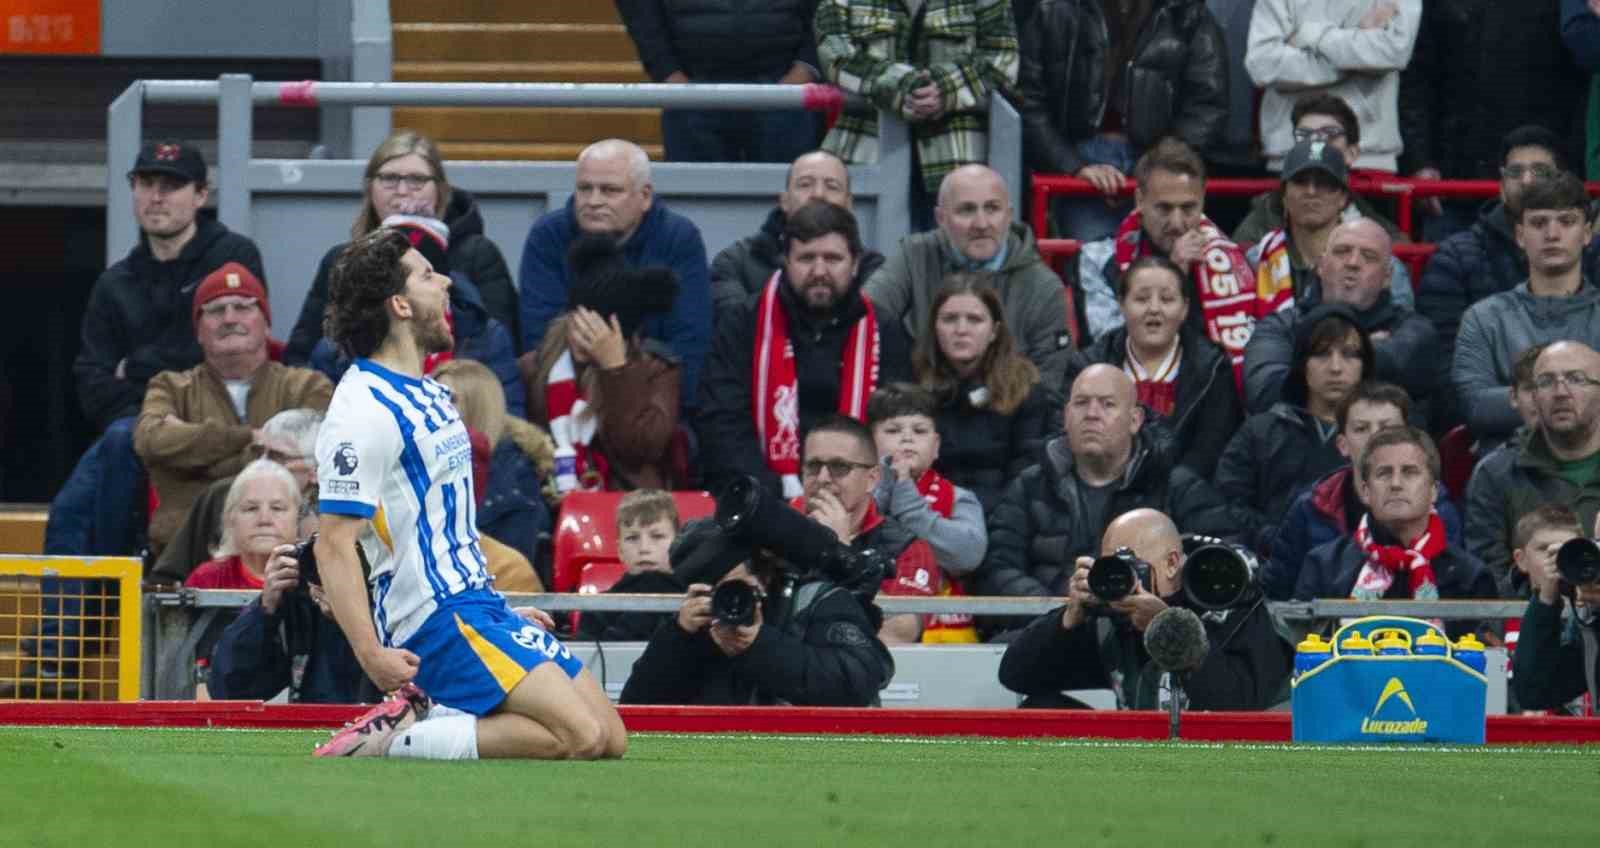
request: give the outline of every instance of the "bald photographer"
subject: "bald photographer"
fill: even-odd
[[[1112,689],[1122,709],[1155,709],[1159,704],[1166,674],[1147,648],[1147,631],[1162,612],[1176,606],[1197,612],[1205,634],[1194,633],[1199,652],[1183,686],[1190,708],[1204,710],[1263,710],[1287,698],[1286,684],[1293,656],[1291,645],[1278,633],[1258,587],[1258,567],[1247,551],[1210,539],[1181,537],[1170,518],[1153,509],[1134,509],[1113,519],[1102,537],[1100,558],[1079,557],[1069,583],[1069,602],[1035,620],[1007,648],[999,669],[1000,683],[1026,697],[1022,707],[1082,707],[1065,690]],[[1195,646],[1177,645],[1179,654],[1194,653]]]

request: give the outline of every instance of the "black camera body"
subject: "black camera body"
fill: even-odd
[[[290,556],[297,561],[299,578],[298,591],[309,593],[310,586],[322,587],[315,551],[315,546],[318,539],[318,533],[312,533],[308,538],[296,544]]]
[[[1572,587],[1600,582],[1600,545],[1595,540],[1580,536],[1569,540],[1561,545],[1556,554],[1556,565],[1564,583]]]
[[[1123,547],[1110,554],[1096,558],[1090,567],[1087,578],[1089,589],[1099,600],[1107,604],[1122,600],[1135,592],[1137,586],[1150,586],[1151,566],[1135,554],[1130,548]]]
[[[1260,580],[1261,570],[1258,558],[1249,549],[1211,537],[1194,535],[1183,537],[1186,558],[1182,579],[1185,594],[1197,608],[1208,611],[1219,611],[1249,606],[1261,598]]]
[[[744,580],[725,580],[717,585],[711,593],[711,613],[714,622],[725,626],[740,627],[754,624],[757,610],[766,595]]]
[[[873,600],[882,581],[895,575],[895,557],[875,549],[857,550],[841,542],[834,532],[767,492],[755,477],[746,475],[732,480],[716,498],[715,522],[726,539],[741,549],[771,551],[786,569],[821,577],[852,592],[866,604]]]

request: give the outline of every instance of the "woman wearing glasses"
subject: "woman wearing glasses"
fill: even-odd
[[[366,234],[398,216],[434,236],[442,245],[447,268],[435,263],[435,270],[453,275],[452,310],[471,312],[483,322],[492,317],[508,333],[513,346],[519,337],[517,293],[501,250],[484,234],[484,220],[473,196],[449,184],[437,146],[427,137],[410,130],[398,130],[372,153],[365,170],[363,203],[351,229],[352,238]],[[346,244],[340,243],[324,256],[288,343],[284,360],[295,365],[307,365],[322,334],[322,323],[330,266]],[[458,344],[467,331],[473,327],[457,327]],[[521,413],[521,390],[511,405]],[[472,291],[462,292],[461,277],[469,281]],[[460,299],[472,305],[463,310]]]
[[[959,272],[949,276],[931,304],[930,331],[919,340],[913,359],[918,383],[934,394],[939,403],[937,422],[942,444],[936,467],[947,479],[977,495],[987,515],[1010,479],[1036,461],[1039,447],[1060,430],[1061,403],[1051,390],[1040,383],[1037,367],[1017,351],[1005,321],[1000,298],[987,275]]]

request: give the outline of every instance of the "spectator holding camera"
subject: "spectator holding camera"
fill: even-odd
[[[785,704],[800,706],[869,706],[878,704],[878,692],[892,676],[894,662],[883,644],[874,636],[876,609],[846,589],[820,578],[799,583],[785,593],[785,571],[775,555],[763,549],[752,550],[734,540],[708,519],[687,524],[673,555],[673,569],[689,587],[677,614],[655,631],[644,653],[635,663],[620,698],[624,704],[711,704],[722,705]],[[742,583],[755,595],[748,622],[721,620],[713,613],[713,591],[734,583]]]
[[[1519,536],[1527,535],[1526,543],[1517,550],[1517,568],[1525,573],[1533,593],[1521,622],[1512,662],[1511,686],[1519,705],[1525,709],[1556,710],[1587,692],[1593,702],[1597,697],[1595,680],[1600,680],[1600,652],[1596,652],[1597,624],[1596,609],[1600,607],[1600,582],[1566,584],[1557,565],[1557,552],[1564,543],[1581,535],[1577,517],[1571,509],[1557,504],[1546,504],[1528,514],[1518,525]],[[1563,596],[1572,603],[1574,615],[1563,620]]]
[[[1022,707],[1076,706],[1063,690],[1110,688],[1116,692],[1120,707],[1134,709],[1157,708],[1164,674],[1152,663],[1141,636],[1157,614],[1171,606],[1192,606],[1182,587],[1187,555],[1177,527],[1169,517],[1157,510],[1141,508],[1120,515],[1108,525],[1099,547],[1103,556],[1125,551],[1144,563],[1148,578],[1136,581],[1130,595],[1111,602],[1096,597],[1088,587],[1093,558],[1079,556],[1067,585],[1067,603],[1033,621],[1004,652],[999,673],[1002,685],[1027,697]],[[1244,608],[1206,612],[1201,619],[1211,646],[1203,664],[1188,676],[1184,685],[1191,707],[1203,710],[1262,710],[1281,700],[1291,661],[1292,649],[1277,632],[1265,604],[1258,596]]]
[[[268,458],[251,461],[234,479],[224,503],[222,539],[213,559],[197,567],[185,580],[185,587],[203,589],[264,589],[274,561],[285,557],[297,538],[302,493],[294,477],[286,468]]]

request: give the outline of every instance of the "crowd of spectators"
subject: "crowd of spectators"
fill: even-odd
[[[662,118],[668,158],[791,162],[773,211],[710,261],[698,225],[656,196],[646,151],[627,139],[598,140],[577,158],[572,200],[531,224],[515,279],[470,194],[451,186],[436,145],[415,132],[398,131],[371,154],[351,237],[393,227],[437,270],[449,274],[453,351],[428,360],[472,427],[479,533],[497,542],[501,588],[550,583],[548,528],[571,490],[636,490],[616,516],[628,589],[689,594],[675,617],[585,615],[586,635],[650,641],[623,698],[870,704],[891,670],[882,643],[1018,638],[1001,679],[1033,699],[1107,673],[1062,665],[1060,652],[1108,652],[1131,631],[1083,626],[1082,559],[1127,546],[1158,567],[1142,593],[1177,604],[1180,534],[1208,534],[1256,549],[1268,598],[1531,597],[1530,623],[1559,601],[1538,533],[1594,531],[1600,495],[1600,246],[1580,169],[1588,72],[1600,61],[1600,2],[1192,0],[970,0],[773,2],[757,15],[642,0],[618,3],[649,76],[660,81],[831,82],[909,123],[918,163],[909,193],[916,231],[895,245],[865,243],[853,212],[849,166],[876,156],[877,114],[845,110],[828,128],[784,114],[670,112]],[[264,590],[222,643],[265,645],[288,607],[317,622],[317,605],[285,601],[286,545],[315,517],[303,427],[274,431],[274,414],[323,408],[348,362],[321,334],[328,273],[345,245],[329,247],[285,346],[274,340],[257,247],[203,214],[207,168],[191,144],[149,144],[130,172],[140,244],[97,282],[84,321],[77,394],[102,432],[52,506],[46,553],[131,554],[146,545],[164,578]],[[749,476],[853,546],[892,550],[900,565],[881,593],[1064,596],[1069,605],[1032,623],[874,614],[825,589],[798,625],[722,629],[709,619],[710,586],[736,578],[776,598],[781,572],[765,554],[690,576],[676,571],[678,515],[656,490],[719,488]],[[1022,113],[1027,164],[1084,178],[1096,192],[1054,204],[1049,234],[1033,232],[987,158],[987,103],[1008,96]],[[1438,249],[1415,282],[1392,252],[1405,233],[1363,186],[1380,175],[1499,180],[1499,195],[1477,211],[1459,201],[1421,206],[1422,235]],[[1280,183],[1222,221],[1212,215],[1207,175],[1256,172]],[[1215,669],[1287,666],[1271,627],[1250,619],[1238,657],[1219,653]],[[803,686],[748,659],[788,652],[838,671]],[[1212,680],[1194,698],[1219,707],[1268,703],[1270,675],[1254,691]],[[1240,157],[1241,78],[1255,87],[1258,158]],[[1082,243],[1064,279],[1041,258],[1037,240],[1052,234]],[[1150,703],[1140,655],[1123,645],[1125,702]],[[1476,451],[1441,454],[1439,440],[1462,425]],[[1478,460],[1464,491],[1446,489],[1450,468]],[[225,691],[256,692],[257,679],[228,676]],[[1557,648],[1541,630],[1539,662],[1552,667]],[[1120,611],[1142,631],[1150,603]],[[683,557],[714,544],[697,528]]]

